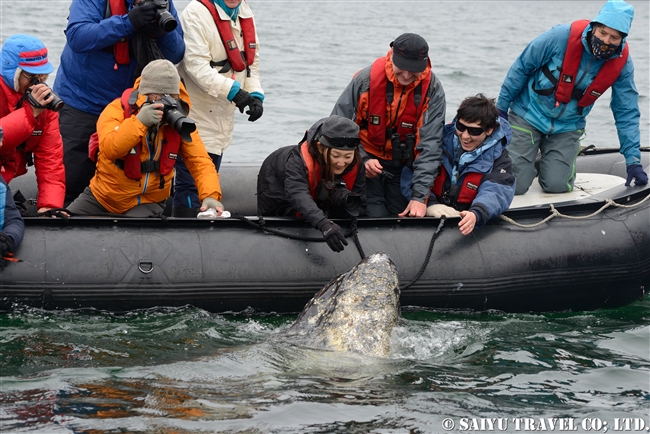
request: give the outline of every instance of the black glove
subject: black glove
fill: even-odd
[[[317,228],[321,231],[323,236],[331,250],[336,252],[340,252],[344,250],[344,245],[347,247],[348,243],[340,226],[325,218],[320,221],[317,225]]]
[[[0,232],[0,256],[3,257],[14,250],[14,243],[13,238],[6,234],[7,233]]]
[[[142,27],[141,31],[143,32],[151,38],[155,38],[154,39],[162,37],[166,33],[160,26],[157,22],[151,22]]]
[[[233,98],[231,102],[234,102],[241,113],[243,113],[245,108],[253,103],[254,98],[246,91],[241,88]]]
[[[262,116],[263,112],[263,105],[262,101],[257,98],[253,97],[252,96],[252,100],[249,105],[249,110],[246,111],[246,114],[250,114],[249,115],[248,121],[253,122],[257,120]]]
[[[128,16],[134,28],[138,30],[147,24],[153,22],[156,17],[156,13],[157,9],[155,4],[151,3],[145,3],[133,7],[128,13]]]

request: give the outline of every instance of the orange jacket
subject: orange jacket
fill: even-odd
[[[95,176],[91,180],[90,187],[94,196],[109,212],[121,214],[140,204],[164,202],[170,195],[170,189],[173,173],[164,178],[164,186],[160,188],[161,181],[159,173],[143,173],[140,181],[127,178],[123,170],[116,165],[114,161],[125,157],[130,150],[141,141],[141,161],[146,161],[150,155],[146,140],[147,128],[136,118],[137,110],[128,119],[124,119],[124,112],[120,97],[109,104],[102,112],[97,123],[99,146]],[[180,154],[193,177],[194,177],[200,200],[210,196],[220,201],[222,197],[219,176],[197,131],[191,134],[192,142],[181,141]],[[160,155],[163,132],[170,125],[163,125],[157,135],[154,141],[153,155]],[[180,94],[182,100],[190,104],[189,97],[182,82]],[[141,106],[146,100],[146,95],[139,95],[136,105]],[[134,87],[138,87],[140,79],[136,79]]]

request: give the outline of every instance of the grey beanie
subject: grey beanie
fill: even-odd
[[[351,120],[337,115],[332,115],[325,119],[321,126],[319,142],[323,145],[328,147],[352,150],[352,149],[356,149],[360,142],[359,137],[359,126]]]
[[[180,94],[180,88],[179,84],[180,80],[176,67],[168,60],[162,59],[149,62],[142,71],[140,84],[138,90],[140,94]]]

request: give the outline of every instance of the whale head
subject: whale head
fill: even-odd
[[[296,345],[335,351],[349,351],[371,356],[382,357],[389,355],[391,334],[400,316],[400,290],[396,266],[386,253],[380,252],[369,256],[347,272],[332,280],[308,302],[293,324],[283,331],[283,338]]]

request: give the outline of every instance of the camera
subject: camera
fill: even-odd
[[[190,134],[196,130],[196,122],[186,117],[185,115],[186,111],[179,107],[179,102],[168,94],[164,94],[159,101],[154,102],[163,104],[163,114],[162,121],[173,127],[177,131],[184,141],[188,142],[192,141]]]
[[[36,101],[31,94],[31,88],[25,89],[26,98],[33,107],[40,108],[45,108],[49,110],[57,112],[64,106],[64,102],[50,87],[50,93],[45,97],[46,99],[53,95],[53,100],[48,103],[47,105],[43,106]],[[37,76],[33,76],[30,82],[32,86],[41,83]],[[43,83],[44,84],[47,86],[47,84]]]
[[[399,134],[396,133],[391,135],[392,153],[392,160],[403,160],[407,162],[407,164],[411,164],[414,160],[415,138],[414,134],[407,134],[405,138],[405,142],[402,142]]]
[[[349,190],[344,182],[325,182],[323,185],[324,194],[327,201],[334,207],[340,209],[344,209],[350,216],[357,217],[359,216],[361,212],[362,201],[360,195]]]
[[[168,10],[168,4],[167,0],[144,0],[138,5],[143,5],[147,3],[153,3],[156,7],[156,12],[155,19],[158,23],[159,27],[166,32],[170,32],[174,30],[177,26],[177,21],[173,16]]]

